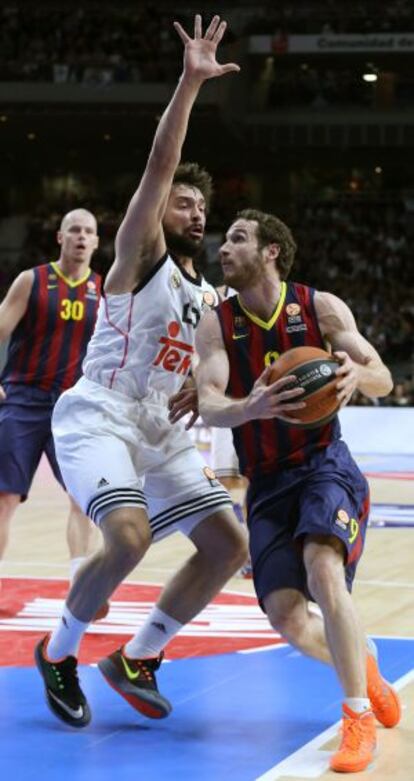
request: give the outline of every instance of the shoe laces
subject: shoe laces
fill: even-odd
[[[389,690],[387,685],[381,679],[374,683],[376,684],[371,684],[370,689],[370,698],[375,701],[375,711],[383,711],[388,709],[389,705]]]
[[[351,752],[357,752],[360,750],[362,742],[366,742],[369,737],[364,717],[360,718],[344,718],[342,724],[342,741],[341,750],[344,749]]]
[[[53,672],[56,683],[56,688],[60,691],[64,691],[67,696],[77,697],[82,694],[79,684],[79,681],[77,671],[77,661],[74,657],[70,656],[61,662],[50,662],[51,668]]]
[[[147,681],[154,685],[156,685],[154,672],[158,670],[160,666],[164,656],[162,651],[159,656],[154,658],[142,659],[134,659],[133,662],[135,667],[143,674]]]

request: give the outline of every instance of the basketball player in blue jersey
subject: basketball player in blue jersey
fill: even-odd
[[[288,349],[305,345],[324,347],[328,343],[341,363],[337,373],[337,398],[343,407],[356,389],[368,397],[383,397],[392,390],[392,378],[376,351],[359,332],[350,309],[340,298],[287,280],[297,247],[289,229],[276,217],[254,210],[245,210],[230,227],[220,251],[224,280],[239,293],[221,303],[215,312],[205,314],[197,331],[196,346],[200,361],[196,372],[200,413],[207,425],[232,428],[242,473],[249,477],[248,520],[254,581],[257,597],[272,626],[302,652],[334,665],[344,690],[342,744],[331,760],[331,769],[342,772],[362,771],[371,762],[376,741],[374,716],[386,727],[396,726],[402,714],[397,694],[379,673],[373,641],[365,641],[350,593],[356,566],[362,552],[369,504],[367,483],[340,437],[339,418],[312,430],[295,427],[295,412],[304,405],[302,388],[289,388],[290,376],[268,385],[270,363]],[[324,620],[308,610],[308,598],[318,603]]]
[[[64,216],[57,235],[60,252],[58,260],[20,273],[0,306],[0,342],[9,340],[6,362],[0,374],[0,499],[0,558],[2,558],[9,538],[10,521],[19,503],[26,499],[42,453],[46,454],[56,479],[64,486],[56,459],[51,429],[52,410],[59,395],[79,378],[87,344],[93,331],[100,294],[100,278],[90,268],[91,257],[98,245],[97,224],[94,215],[83,209],[75,209]],[[88,554],[93,527],[71,497],[67,533],[72,576]]]
[[[247,557],[246,540],[232,511],[230,497],[201,458],[182,422],[170,424],[168,400],[178,393],[191,368],[195,331],[203,311],[217,303],[215,291],[196,273],[193,263],[203,240],[209,196],[209,178],[197,165],[178,166],[192,106],[204,81],[240,70],[236,64],[219,65],[215,53],[227,26],[215,15],[203,36],[201,17],[196,15],[193,39],[175,22],[185,48],[183,71],[173,96],[160,121],[142,179],[130,203],[116,237],[116,258],[107,277],[96,326],[83,366],[84,377],[60,398],[53,415],[53,430],[59,464],[69,491],[102,531],[105,546],[81,570],[69,593],[62,618],[54,632],[36,647],[35,659],[45,685],[47,701],[55,716],[75,727],[85,727],[92,715],[77,678],[78,646],[95,612],[146,553],[152,541],[181,530],[194,544],[194,553],[170,581],[139,632],[121,648],[97,664],[106,680],[131,706],[153,719],[168,716],[172,705],[159,693],[155,677],[165,644],[209,602]]]

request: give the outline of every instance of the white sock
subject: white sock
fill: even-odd
[[[183,625],[165,613],[155,606],[147,617],[143,625],[133,638],[125,645],[124,650],[127,657],[138,659],[158,657],[161,651],[167,644],[179,631]]]
[[[85,561],[86,561],[87,557],[83,556],[78,556],[80,557],[75,557],[70,560],[70,566],[69,564],[70,572],[70,582],[72,583],[74,579],[76,574]]]
[[[344,701],[347,706],[356,714],[361,714],[367,711],[372,711],[370,700],[367,698],[347,697]]]
[[[70,655],[77,657],[80,643],[84,633],[90,622],[82,622],[74,617],[65,604],[63,614],[58,625],[51,635],[46,648],[46,655],[50,661],[59,661]]]

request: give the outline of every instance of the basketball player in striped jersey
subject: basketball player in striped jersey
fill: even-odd
[[[90,267],[91,258],[98,244],[97,225],[94,215],[83,209],[75,209],[64,216],[57,235],[60,252],[58,260],[22,272],[15,280],[0,307],[0,341],[9,341],[6,363],[1,373],[0,400],[0,559],[8,542],[10,522],[18,504],[26,499],[42,453],[46,454],[56,479],[64,486],[56,459],[51,429],[51,416],[54,405],[61,393],[75,383],[81,374],[81,365],[94,327],[100,295],[101,279]],[[67,534],[72,576],[89,551],[92,525],[70,496],[70,509],[67,527]]]
[[[379,674],[374,643],[364,638],[350,593],[356,567],[363,549],[369,506],[368,485],[340,437],[339,418],[314,429],[295,428],[295,411],[304,406],[301,388],[289,388],[290,376],[268,385],[270,364],[288,349],[305,345],[323,347],[328,343],[341,363],[337,373],[337,395],[342,406],[347,403],[356,388],[369,397],[387,396],[393,386],[391,376],[375,349],[360,335],[349,307],[337,297],[287,280],[297,247],[288,227],[275,217],[256,210],[244,210],[230,227],[220,251],[224,280],[239,292],[202,319],[195,342],[200,361],[196,372],[200,412],[207,425],[232,427],[241,470],[249,479],[248,521],[254,582],[258,599],[272,626],[301,651],[323,661],[333,663],[344,689],[342,744],[331,760],[331,769],[341,772],[362,771],[372,760],[376,741],[374,716],[386,727],[396,726],[402,713],[397,693]],[[319,604],[324,621],[307,607],[309,597]]]
[[[177,88],[158,125],[148,163],[116,236],[116,259],[108,274],[95,330],[83,365],[84,377],[60,398],[54,412],[53,429],[58,458],[66,484],[85,512],[98,524],[104,536],[104,548],[81,569],[68,595],[62,619],[53,633],[38,645],[34,656],[45,683],[47,702],[57,717],[77,728],[87,725],[91,717],[89,706],[78,682],[76,670],[79,643],[97,608],[140,561],[152,542],[179,530],[193,542],[195,552],[170,581],[142,627],[128,643],[97,664],[109,684],[135,708],[152,719],[168,716],[172,705],[159,693],[155,677],[165,644],[208,603],[243,562],[247,554],[246,540],[232,511],[230,498],[194,447],[182,421],[170,424],[168,400],[177,394],[190,371],[194,349],[194,335],[203,311],[218,302],[214,291],[195,271],[193,262],[202,244],[211,186],[207,174],[195,164],[178,167],[192,107],[203,82],[239,69],[236,64],[219,65],[215,52],[227,26],[215,15],[203,36],[200,15],[195,16],[194,35],[191,39],[177,22],[175,27],[184,44],[184,67]]]

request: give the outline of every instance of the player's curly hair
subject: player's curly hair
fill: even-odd
[[[297,246],[292,234],[288,226],[275,216],[255,209],[246,209],[238,212],[237,217],[243,219],[257,222],[257,233],[259,248],[261,249],[269,244],[274,243],[280,247],[280,251],[276,261],[276,266],[282,280],[287,279],[294,261]]]
[[[179,184],[184,184],[198,188],[204,197],[206,205],[206,211],[210,210],[209,209],[213,192],[213,183],[210,174],[203,168],[196,163],[186,162],[188,163],[181,163],[176,169],[173,180],[173,186]]]

